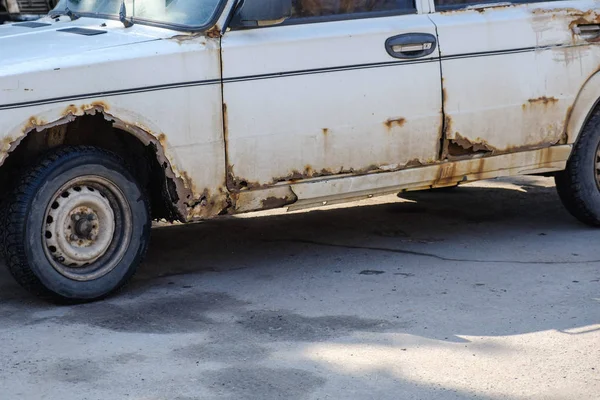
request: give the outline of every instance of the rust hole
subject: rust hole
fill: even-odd
[[[448,139],[447,144],[447,152],[449,156],[457,157],[478,154],[488,154],[493,152],[493,148],[483,141],[472,141],[462,136],[457,132],[454,133],[455,139]]]

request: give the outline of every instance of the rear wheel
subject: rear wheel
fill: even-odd
[[[582,222],[592,226],[600,226],[600,113],[595,113],[590,119],[584,128],[579,139],[575,145],[566,169],[556,174],[555,179],[557,190],[564,205],[571,214]]]
[[[63,148],[48,155],[26,174],[10,199],[6,208],[4,236],[4,250],[7,264],[12,274],[21,285],[40,296],[63,301],[89,301],[101,298],[119,288],[131,278],[145,253],[150,233],[150,217],[148,204],[144,193],[121,159],[112,153],[94,147],[79,146]]]

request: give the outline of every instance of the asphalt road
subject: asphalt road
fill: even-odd
[[[522,178],[468,185],[449,192],[434,191],[392,196],[355,203],[358,207],[333,207],[297,213],[273,212],[183,226],[154,228],[152,249],[132,285],[108,300],[88,305],[61,307],[42,303],[22,291],[3,268],[0,277],[0,399],[171,399],[289,399],[600,399],[600,231],[579,224],[562,209],[550,178]]]

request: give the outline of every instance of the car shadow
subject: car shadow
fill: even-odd
[[[62,308],[44,303],[23,292],[4,271],[0,276],[0,318],[8,326],[34,325],[51,321],[62,326],[86,326],[117,334],[188,335],[197,334],[211,339],[177,347],[162,362],[226,363],[224,368],[203,372],[199,381],[222,392],[223,398],[250,398],[247,394],[259,389],[268,398],[304,398],[325,388],[329,379],[363,393],[365,398],[392,398],[399,389],[418,398],[436,398],[440,389],[411,378],[408,371],[399,372],[400,359],[406,350],[427,348],[457,360],[476,354],[493,359],[515,353],[504,344],[472,338],[496,338],[554,330],[575,337],[595,332],[600,321],[597,294],[600,283],[600,253],[596,250],[597,231],[577,222],[563,208],[550,180],[543,178],[522,178],[461,187],[451,190],[407,193],[359,202],[355,207],[335,207],[288,213],[277,211],[208,221],[184,226],[157,227],[152,231],[152,246],[134,281],[122,292],[102,302]],[[273,343],[288,343],[286,363],[278,366]],[[459,386],[452,388],[455,399],[471,398],[474,393]],[[360,360],[365,370],[355,371],[351,355],[370,352]],[[479,393],[478,399],[521,398]],[[409,365],[420,365],[416,357]],[[82,364],[96,363],[93,358]]]

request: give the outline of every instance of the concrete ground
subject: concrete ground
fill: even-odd
[[[3,269],[0,275],[0,399],[187,399],[235,399],[600,399],[600,232],[576,222],[562,208],[550,178],[526,178],[470,184],[452,191],[434,191],[392,196],[355,203],[358,207],[333,207],[298,213],[271,212],[262,218],[251,215],[192,225],[156,228],[150,253],[133,283],[120,293],[103,302],[79,306],[60,307],[42,303],[23,292]]]

